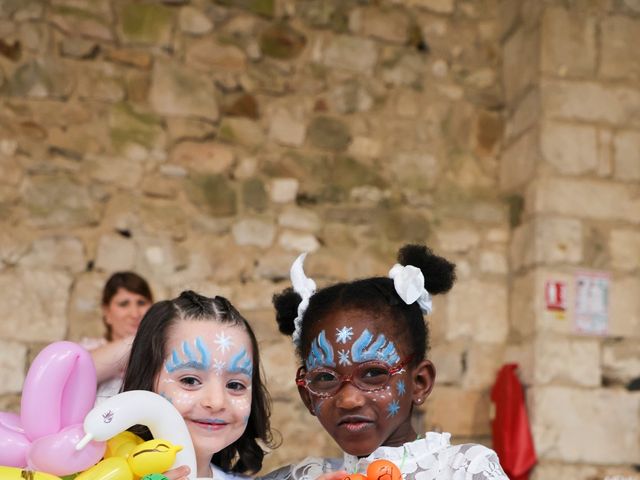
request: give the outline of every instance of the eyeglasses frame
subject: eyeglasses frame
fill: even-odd
[[[350,382],[353,386],[362,391],[367,392],[372,392],[384,389],[388,384],[388,383],[378,388],[370,390],[364,390],[359,387],[352,381],[353,373],[350,375],[340,375],[337,371],[333,370],[339,378],[341,382],[337,389],[334,393],[328,393],[322,394],[312,390],[308,387],[309,382],[306,378],[307,374],[317,369],[314,369],[307,371],[305,366],[303,365],[297,369],[295,382],[298,387],[304,387],[312,394],[318,397],[328,398],[338,393],[346,382]],[[405,367],[409,365],[413,358],[412,356],[408,356],[394,366],[389,368],[389,377],[405,371]],[[368,360],[370,361],[360,363],[359,365],[375,362],[386,363],[375,360]],[[327,370],[332,370],[332,369],[327,368]]]

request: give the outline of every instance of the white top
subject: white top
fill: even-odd
[[[211,464],[212,477],[211,478],[215,480],[250,480],[251,477],[240,474],[227,472],[224,471],[215,465]]]
[[[400,447],[391,447],[381,446],[366,458],[360,458],[344,453],[343,460],[313,457],[308,457],[300,463],[283,467],[260,478],[264,480],[315,480],[320,474],[340,470],[345,470],[350,473],[359,473],[366,474],[366,468],[373,460],[384,459],[391,461],[399,467],[405,480],[509,480],[500,465],[496,452],[484,446],[475,444],[450,445],[450,433],[427,432],[424,438],[409,442]]]

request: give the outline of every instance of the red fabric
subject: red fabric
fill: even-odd
[[[527,480],[529,472],[537,461],[532,436],[530,430],[522,386],[516,374],[517,364],[506,364],[499,371],[491,393],[491,399],[495,405],[495,417],[492,423],[492,430],[493,448],[497,452],[501,465],[511,480]]]

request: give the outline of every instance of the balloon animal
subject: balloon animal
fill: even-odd
[[[86,416],[84,422],[84,430],[86,434],[77,444],[76,449],[81,450],[92,440],[105,441],[136,424],[147,426],[156,440],[170,438],[175,443],[183,446],[183,450],[176,454],[174,466],[187,465],[190,469],[189,480],[195,480],[197,471],[195,453],[190,435],[183,418],[171,403],[159,395],[150,391],[135,390],[118,394],[104,401],[90,411]]]
[[[392,462],[384,459],[380,459],[372,462],[368,467],[365,475],[358,473],[350,474],[343,478],[343,480],[402,480],[401,470]]]
[[[75,445],[83,435],[82,421],[95,402],[97,384],[95,368],[89,353],[77,344],[65,341],[50,344],[42,350],[34,360],[26,376],[22,391],[20,415],[0,412],[0,465],[49,473],[56,476],[62,476],[84,470],[93,465],[102,458],[105,448],[104,443],[93,442],[82,452],[75,451]]]
[[[78,475],[74,480],[130,480],[154,473],[163,472],[169,469],[173,465],[176,455],[183,448],[163,439],[154,439],[135,446],[126,456],[113,456],[106,458],[94,466]]]

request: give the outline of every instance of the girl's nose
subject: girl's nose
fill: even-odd
[[[224,410],[225,406],[225,402],[224,389],[222,385],[218,385],[218,382],[212,382],[211,384],[207,385],[201,389],[201,397],[200,402],[201,406],[213,412]]]
[[[366,399],[364,393],[350,382],[345,382],[335,395],[335,405],[339,408],[346,410],[350,410],[360,408],[365,404]]]

